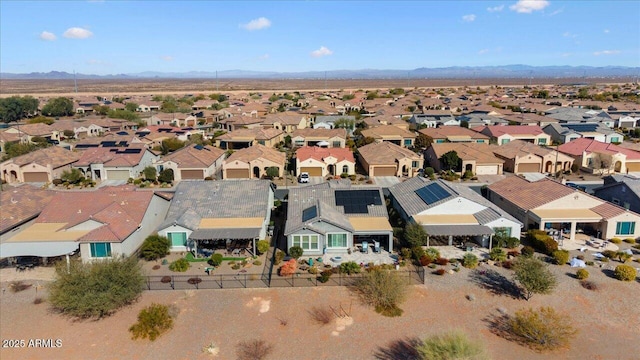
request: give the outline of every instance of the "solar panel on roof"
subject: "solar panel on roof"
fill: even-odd
[[[436,183],[432,183],[419,189],[415,190],[415,193],[427,204],[431,204],[436,202],[447,198],[452,195],[444,189],[440,184]]]
[[[580,124],[562,124],[561,126],[565,127],[578,132],[593,132],[598,128],[598,124],[596,123],[582,123]]]
[[[317,217],[317,208],[315,205],[313,206],[303,210],[302,215],[302,221],[305,222]]]
[[[368,213],[368,205],[382,205],[382,201],[378,190],[336,190],[334,194],[337,207],[338,206],[343,206],[344,212],[348,214],[353,213]]]

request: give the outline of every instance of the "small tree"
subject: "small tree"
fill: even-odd
[[[137,103],[129,102],[125,105],[125,110],[133,112],[137,111],[137,110],[139,106]]]
[[[173,327],[173,318],[170,312],[169,306],[154,303],[149,306],[141,310],[137,317],[138,321],[128,329],[132,334],[132,339],[147,338],[154,342],[156,338]]]
[[[167,237],[161,236],[157,234],[152,234],[147,237],[144,241],[140,249],[140,256],[146,260],[150,261],[165,257],[169,252],[171,246],[171,242]]]
[[[538,310],[528,309],[517,311],[514,316],[508,319],[507,324],[507,331],[519,341],[537,350],[550,350],[568,345],[569,341],[575,336],[576,331],[571,324],[571,320],[568,316],[558,313],[552,307],[542,307]]]
[[[158,176],[158,181],[162,182],[163,183],[172,183],[174,180],[174,174],[173,169],[169,168],[166,168],[161,171]]]
[[[189,269],[190,265],[188,261],[184,258],[181,258],[169,264],[169,268],[170,270],[176,272],[185,272]]]
[[[410,222],[405,226],[404,236],[406,243],[412,248],[426,244],[427,233],[420,223]]]
[[[479,360],[488,359],[486,352],[481,343],[469,340],[464,333],[457,331],[447,333],[433,336],[424,340],[416,349],[422,360],[451,359],[460,359]]]
[[[79,169],[73,168],[69,170],[64,170],[61,175],[61,179],[66,182],[70,184],[76,184],[82,181],[83,177],[82,173]]]
[[[458,168],[461,163],[461,160],[458,155],[456,151],[452,150],[442,155],[439,159],[442,165],[444,170],[448,170],[457,171]]]
[[[354,289],[365,303],[374,306],[376,311],[385,316],[401,316],[402,310],[397,306],[405,300],[407,292],[407,281],[399,276],[396,271],[390,270],[374,269],[367,273],[361,278],[356,281]]]
[[[257,244],[257,249],[259,254],[263,254],[267,252],[269,250],[270,244],[268,240],[259,240]]]
[[[542,261],[534,257],[521,257],[514,263],[515,278],[524,289],[524,296],[527,301],[535,294],[546,294],[551,293],[557,284],[557,280],[555,276]]]
[[[72,130],[64,130],[63,133],[64,137],[70,139],[74,138],[75,136],[75,132]]]
[[[266,170],[266,173],[267,177],[272,178],[270,179],[277,178],[279,175],[279,168],[274,166],[270,167],[269,166]]]
[[[155,181],[157,176],[157,171],[155,167],[153,166],[148,166],[143,169],[143,175],[145,179],[146,180],[151,181]]]
[[[222,254],[217,253],[213,253],[215,254],[212,254],[210,259],[209,262],[212,266],[218,266],[222,264],[223,258]]]
[[[303,249],[299,246],[292,246],[289,250],[289,254],[292,258],[296,259],[300,258],[303,254]]]

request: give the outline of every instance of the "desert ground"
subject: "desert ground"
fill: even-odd
[[[557,289],[552,295],[536,295],[528,301],[505,294],[499,286],[483,277],[483,272],[492,269],[507,279],[511,279],[512,271],[482,264],[480,271],[463,269],[458,273],[437,275],[427,272],[425,285],[411,285],[407,301],[400,306],[405,310],[401,317],[391,318],[383,317],[364,305],[346,287],[198,290],[145,291],[137,302],[104,319],[87,321],[76,321],[52,312],[47,303],[33,304],[36,294],[35,285],[41,285],[37,296],[43,296],[46,291],[46,281],[26,280],[34,287],[15,294],[8,289],[8,269],[3,269],[3,290],[0,301],[0,337],[5,340],[61,339],[61,348],[0,348],[1,359],[210,359],[234,359],[239,342],[260,339],[274,346],[269,359],[413,359],[414,354],[408,344],[426,336],[457,328],[485,344],[491,359],[607,359],[636,360],[640,358],[640,308],[637,302],[640,297],[640,282],[623,283],[610,277],[611,271],[590,267],[591,279],[599,286],[597,291],[585,290],[574,277],[575,270],[567,266],[551,266],[560,281]],[[522,308],[548,306],[569,315],[579,332],[568,348],[541,354],[491,333],[487,320],[501,311],[511,314]],[[132,340],[128,331],[140,309],[152,303],[173,304],[178,312],[173,329],[153,342],[146,340]],[[335,318],[330,324],[322,325],[312,319],[310,310],[330,307],[346,317]],[[202,350],[211,344],[215,346],[215,355]]]
[[[152,95],[175,94],[190,94],[220,92],[226,93],[270,90],[283,92],[304,90],[304,91],[376,89],[426,87],[489,86],[493,85],[510,86],[530,84],[535,85],[569,84],[582,83],[623,83],[632,82],[633,78],[599,79],[569,78],[554,78],[550,79],[542,78],[528,79],[520,78],[502,78],[498,79],[482,78],[474,79],[369,79],[285,79],[281,80],[261,79],[205,79],[77,79],[78,94],[85,96],[104,95],[128,95],[141,94]],[[46,79],[30,80],[0,79],[0,96],[22,95],[55,96],[71,96],[75,95],[73,79],[58,80]]]

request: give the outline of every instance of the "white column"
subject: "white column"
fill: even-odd
[[[575,240],[575,236],[576,230],[577,222],[573,221],[571,222],[570,239],[571,241]]]

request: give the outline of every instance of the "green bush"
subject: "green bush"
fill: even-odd
[[[521,250],[521,255],[527,257],[531,257],[535,253],[535,249],[533,247],[529,246],[524,246]]]
[[[517,311],[514,316],[508,319],[507,324],[507,331],[514,336],[516,340],[537,350],[552,350],[561,347],[567,346],[569,342],[575,335],[576,331],[571,324],[572,320],[569,316],[558,313],[551,307],[542,307],[538,310],[528,309]]]
[[[213,253],[215,254],[212,254],[210,259],[209,259],[208,263],[213,266],[218,266],[222,264],[223,259],[223,255],[218,253]]]
[[[461,332],[455,331],[444,334],[432,336],[424,340],[416,349],[422,360],[435,360],[458,359],[479,360],[488,359],[486,352],[481,343],[469,340],[465,334]]]
[[[257,249],[259,254],[263,254],[267,252],[269,250],[270,244],[268,240],[259,240],[257,244]]]
[[[350,262],[345,262],[340,264],[340,272],[345,273],[349,275],[353,274],[360,273],[361,269],[360,265],[353,261],[348,261]]]
[[[602,254],[603,256],[609,259],[614,259],[616,257],[617,253],[616,251],[610,250],[606,250],[602,252]]]
[[[318,278],[318,281],[322,282],[320,283],[324,283],[328,282],[329,279],[333,272],[330,270],[323,270]]]
[[[524,290],[524,296],[527,301],[535,294],[550,294],[557,285],[557,280],[554,274],[549,270],[547,265],[537,258],[533,257],[519,257],[513,266],[515,271],[515,278]]]
[[[169,306],[157,304],[154,303],[149,306],[141,310],[138,316],[138,321],[128,329],[132,334],[132,339],[144,339],[149,338],[149,340],[154,341],[159,336],[173,327],[173,318],[170,312]]]
[[[83,263],[79,261],[71,261],[68,270],[66,262],[62,261],[56,265],[55,280],[48,286],[49,292],[49,301],[53,308],[65,314],[81,318],[100,318],[111,314],[121,307],[132,303],[140,296],[145,282],[140,265],[135,257],[128,258],[108,259],[99,262]]]
[[[289,254],[292,258],[296,259],[300,258],[303,254],[303,249],[299,246],[291,246],[293,247],[289,248]]]
[[[424,170],[425,177],[433,178],[434,176],[435,172],[434,168],[430,167],[426,167]]]
[[[468,252],[470,253],[465,253],[462,260],[462,265],[466,268],[472,269],[478,266],[479,261],[477,256],[472,253]]]
[[[622,239],[615,237],[609,240],[611,241],[611,242],[615,244],[620,244],[622,243]]]
[[[173,262],[169,265],[169,269],[172,271],[177,272],[186,272],[189,268],[190,264],[189,263],[186,259],[182,258]]]
[[[565,250],[555,250],[552,255],[556,264],[560,265],[564,265],[569,261],[569,257],[570,257],[569,251]]]
[[[165,257],[169,252],[171,246],[171,242],[167,237],[161,236],[157,234],[153,234],[148,236],[144,241],[140,249],[140,256],[148,261],[155,260]]]
[[[489,254],[490,259],[494,261],[498,261],[501,262],[506,260],[507,258],[507,254],[505,253],[503,249],[499,248],[496,247],[491,250]]]
[[[552,255],[554,251],[558,250],[558,245],[556,241],[548,235],[542,230],[529,230],[527,233],[527,240],[532,244],[534,248],[543,253],[547,255]]]
[[[433,262],[440,258],[440,251],[433,247],[430,247],[425,250],[425,253],[432,261]]]
[[[365,303],[374,306],[376,311],[385,316],[401,316],[402,310],[397,306],[404,301],[406,297],[408,283],[405,278],[400,277],[396,271],[392,270],[375,269],[365,273],[365,275],[356,281],[354,289]]]
[[[411,253],[414,260],[419,261],[420,258],[424,256],[427,256],[425,250],[420,246],[416,246],[411,249]]]
[[[622,264],[624,265],[619,265],[615,268],[614,272],[614,276],[619,280],[624,281],[632,281],[636,279],[637,273],[636,269],[629,265],[626,265]]]
[[[520,241],[518,238],[514,237],[506,237],[498,236],[494,238],[494,246],[497,247],[513,249],[519,246],[520,245]]]
[[[251,264],[258,266],[262,265],[262,262],[260,260],[256,260]]]
[[[585,269],[579,269],[578,271],[577,269],[576,275],[577,279],[582,280],[587,279],[589,276],[589,272]]]
[[[283,260],[285,256],[285,254],[282,250],[278,249],[277,248],[275,255],[275,265],[279,265]]]

